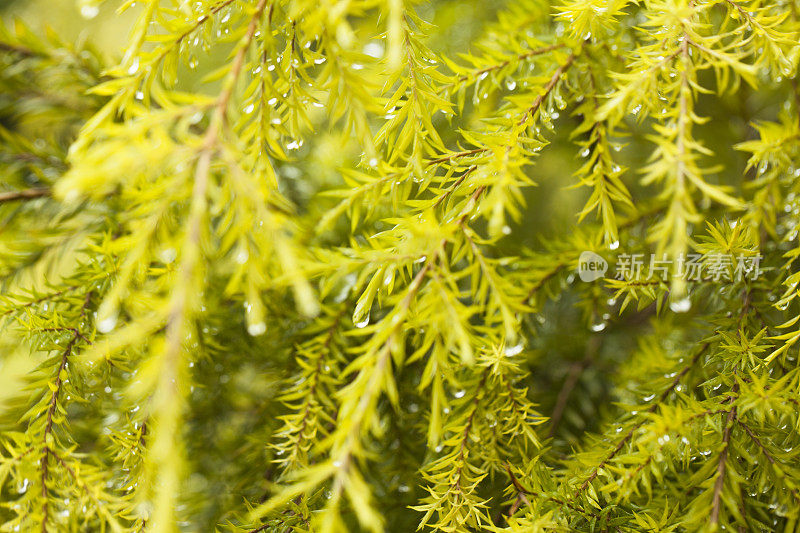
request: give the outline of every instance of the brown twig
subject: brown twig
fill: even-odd
[[[516,57],[488,67],[483,68],[461,76],[457,79],[457,83],[462,83],[469,80],[471,78],[476,78],[487,73],[504,68],[510,64],[512,60],[523,61],[532,57],[543,55],[549,52],[567,46],[561,42],[556,44],[535,49],[525,53],[517,55]],[[451,84],[441,86],[444,88],[452,87],[456,83],[451,83]]]
[[[541,106],[545,99],[553,90],[561,79],[563,75],[571,66],[576,58],[576,54],[573,52],[568,57],[566,62],[558,67],[545,87],[544,92],[537,96],[531,106],[523,115],[518,124],[520,126],[526,123],[528,119],[532,117]]]
[[[550,429],[548,433],[548,438],[553,437],[559,424],[567,405],[569,397],[583,372],[591,363],[600,347],[602,343],[602,336],[598,335],[593,335],[588,341],[584,358],[581,361],[575,362],[571,365],[567,375],[557,397],[556,403],[551,416]]]
[[[49,440],[52,432],[53,420],[63,382],[61,375],[65,370],[69,358],[77,341],[84,337],[76,327],[73,331],[73,336],[63,351],[61,360],[55,375],[55,381],[48,406],[43,437],[44,444],[40,464],[41,472],[40,477],[42,486],[41,491],[43,500],[41,529],[42,533],[46,533],[49,514],[48,495],[49,459],[54,453],[50,448]],[[91,297],[91,291],[86,296],[81,311],[81,317],[85,316]]]
[[[714,487],[712,509],[709,521],[712,525],[716,525],[718,522],[721,504],[721,498],[726,471],[730,437],[733,425],[732,422],[736,420],[736,415],[737,409],[734,405],[728,412],[726,420],[726,425],[723,437],[723,449],[720,453],[719,463],[717,469],[718,475]]]
[[[37,187],[28,189],[12,191],[0,192],[0,203],[33,199],[50,196],[52,190],[48,187]]]

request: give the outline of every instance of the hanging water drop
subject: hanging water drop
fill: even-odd
[[[92,4],[84,4],[80,9],[80,13],[83,18],[89,20],[95,18],[99,13],[99,6]]]
[[[504,351],[504,354],[509,357],[515,356],[516,355],[520,353],[523,349],[523,345],[522,343],[518,343],[518,344],[511,346],[506,347]]]
[[[175,261],[177,254],[176,250],[173,248],[166,248],[159,253],[159,257],[164,264],[169,264]]]
[[[266,323],[262,322],[252,324],[248,325],[247,330],[249,335],[254,336],[260,336],[266,332]]]
[[[670,304],[670,308],[673,312],[678,313],[684,313],[688,312],[691,308],[691,300],[687,297],[681,298],[683,299],[672,301]]]
[[[117,322],[117,315],[115,314],[104,319],[99,321],[97,325],[97,330],[101,333],[108,333],[112,331],[115,327]]]
[[[139,68],[139,59],[138,57],[133,59],[133,61],[127,71],[128,75],[135,75]]]

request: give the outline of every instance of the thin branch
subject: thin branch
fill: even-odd
[[[46,533],[49,516],[49,502],[47,482],[49,477],[49,457],[55,453],[50,448],[50,441],[54,422],[53,418],[57,408],[57,403],[63,384],[62,373],[65,369],[69,358],[77,341],[84,336],[77,329],[73,329],[73,336],[63,351],[60,363],[55,374],[55,380],[48,406],[43,436],[42,456],[40,462],[41,474],[40,472],[42,503],[42,516],[41,529],[42,533]],[[86,296],[81,311],[81,317],[85,316],[92,295],[90,291]]]
[[[717,470],[718,473],[714,488],[712,509],[709,521],[712,525],[716,525],[718,522],[721,504],[721,498],[726,471],[729,448],[729,444],[731,432],[733,426],[732,422],[736,420],[736,415],[737,409],[734,405],[728,412],[726,420],[726,425],[723,437],[723,449],[720,454],[719,462]]]
[[[75,285],[48,295],[42,297],[27,303],[18,306],[18,307],[10,309],[1,314],[0,313],[0,318],[13,313],[32,306],[36,305],[45,301],[52,300],[57,298],[65,294],[65,293],[73,291],[79,288],[79,286]]]
[[[543,498],[559,505],[560,506],[564,506],[578,513],[591,518],[600,519],[601,517],[593,513],[587,511],[573,504],[569,501],[561,499],[556,497],[550,496],[525,488],[513,473],[508,463],[505,464],[506,471],[515,489],[519,494],[530,495],[539,498]]]
[[[583,372],[591,363],[600,347],[603,337],[598,335],[593,335],[588,341],[584,358],[580,361],[572,364],[557,397],[556,403],[551,416],[550,429],[548,433],[548,437],[553,437],[557,429],[569,399],[571,393]]]
[[[166,335],[162,367],[154,396],[160,401],[157,410],[165,405],[175,404],[180,385],[180,362],[188,319],[191,312],[190,305],[193,289],[193,283],[202,254],[202,244],[201,239],[203,222],[207,214],[207,195],[211,174],[212,159],[217,152],[222,132],[226,125],[228,108],[239,78],[245,64],[245,58],[256,33],[261,18],[267,5],[267,0],[260,0],[254,11],[245,34],[242,38],[221,91],[213,105],[213,114],[201,144],[196,165],[186,230],[180,262],[177,271],[178,278],[170,299],[166,325]],[[169,481],[156,485],[157,506],[154,514],[156,523],[166,519],[174,510],[169,500],[174,497],[163,488]],[[164,409],[171,417],[167,422],[178,423],[182,413],[179,409]],[[177,478],[177,469],[167,467],[160,473],[163,478]],[[169,438],[173,428],[168,428],[165,437]],[[165,431],[164,424],[157,424],[161,432]]]
[[[564,48],[566,45],[562,43],[555,44],[535,49],[525,53],[518,55],[512,59],[509,59],[497,64],[474,71],[459,77],[455,83],[443,85],[442,88],[449,88],[473,78],[477,78],[484,74],[504,68],[509,65],[512,61],[523,61],[541,55],[548,53],[557,49]]]
[[[547,84],[544,89],[544,92],[537,96],[532,104],[523,115],[518,124],[520,126],[526,123],[528,119],[532,117],[541,106],[545,99],[553,90],[561,80],[564,74],[572,65],[576,57],[575,51],[568,56],[568,57],[564,64],[560,65],[556,70]]]
[[[777,469],[778,462],[761,441],[755,434],[751,428],[738,417],[735,420],[745,431],[749,437],[758,447],[771,465]],[[800,495],[796,489],[790,487],[786,487],[790,492],[796,501],[800,504]]]
[[[48,187],[39,187],[35,188],[31,188],[22,190],[12,191],[0,192],[0,203],[33,199],[50,196],[52,190]]]

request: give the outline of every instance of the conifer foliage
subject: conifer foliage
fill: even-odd
[[[800,4],[799,0],[522,0],[496,3],[400,0],[81,0],[80,11],[88,19],[115,10],[136,13],[123,52],[116,56],[35,32],[5,13],[0,40],[0,531],[316,531],[329,533],[359,531],[800,531],[800,286],[798,232],[800,228]],[[584,276],[587,256],[606,269],[599,280]]]

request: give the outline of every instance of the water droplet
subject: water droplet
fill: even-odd
[[[688,312],[691,308],[691,301],[687,296],[679,300],[673,301],[670,304],[670,308],[673,312],[678,313],[684,313]]]
[[[454,393],[454,397],[458,399],[464,397],[466,393],[466,391],[464,390],[459,390]]]
[[[292,150],[296,150],[300,148],[303,144],[302,140],[296,140],[291,142],[286,145],[287,149]]]
[[[615,241],[609,244],[609,248],[612,250],[615,250],[619,248],[619,244],[620,244],[618,240]]]
[[[368,313],[361,321],[357,322],[354,323],[355,327],[360,329],[365,327],[369,324],[370,320],[370,317]]]
[[[80,9],[80,13],[83,18],[89,20],[95,18],[99,13],[99,6],[92,4],[84,4]]]
[[[242,250],[237,253],[235,260],[237,264],[245,264],[247,261],[249,257],[249,252],[246,250]]]
[[[509,77],[506,81],[506,86],[509,91],[514,91],[517,85],[516,81],[510,78]]]
[[[127,71],[128,75],[135,75],[139,68],[139,59],[138,57],[133,59],[133,61]]]
[[[199,64],[199,62],[196,56],[192,55],[189,57],[188,64],[189,68],[193,70],[197,68]]]
[[[369,166],[373,168],[377,167],[378,163],[378,159],[373,157],[369,161]]]
[[[249,114],[252,113],[255,107],[254,104],[251,103],[244,108],[244,112],[245,114]]]
[[[510,235],[512,231],[510,227],[508,225],[504,225],[502,228],[502,233],[505,235]]]
[[[168,264],[174,262],[177,256],[177,251],[173,248],[166,248],[160,252],[159,257],[163,263]]]
[[[382,57],[384,52],[384,48],[381,43],[372,41],[363,46],[363,52],[364,54],[374,58],[378,58]]]
[[[591,331],[596,332],[600,332],[604,330],[607,326],[608,325],[604,322],[597,322],[599,323],[592,324],[590,327]]]
[[[321,57],[314,60],[314,64],[318,65],[322,64],[326,62],[326,58],[325,57]]]
[[[516,355],[520,353],[523,349],[523,343],[519,343],[513,346],[509,346],[505,348],[504,353],[506,356],[511,357]]]
[[[266,332],[266,324],[263,322],[259,322],[254,324],[250,324],[247,329],[249,335],[254,336],[260,336]]]
[[[112,331],[115,327],[117,322],[117,315],[115,314],[108,317],[98,322],[97,326],[97,330],[101,333],[108,333]]]

